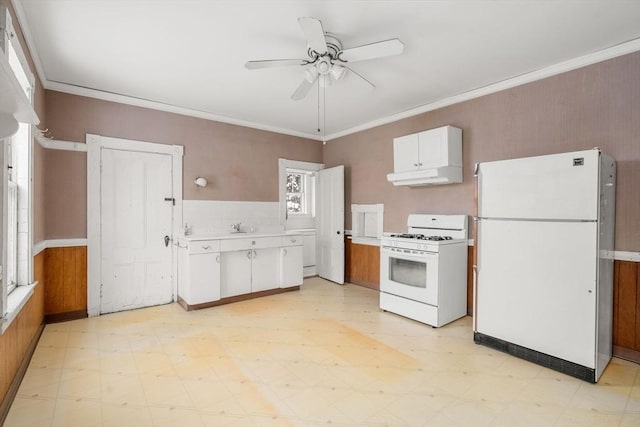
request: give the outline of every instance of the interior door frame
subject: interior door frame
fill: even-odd
[[[107,137],[91,134],[86,134],[87,154],[87,245],[88,249],[87,260],[87,309],[89,317],[100,315],[101,298],[100,294],[101,272],[101,246],[102,241],[101,230],[101,158],[103,149],[114,149],[123,151],[167,154],[172,156],[172,189],[175,200],[172,227],[172,238],[174,242],[178,231],[182,227],[182,192],[183,170],[182,158],[184,154],[184,147],[180,145],[171,145]],[[172,291],[175,298],[177,294],[177,246],[172,244],[172,259],[174,260],[172,268]]]

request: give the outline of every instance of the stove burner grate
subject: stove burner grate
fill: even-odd
[[[452,240],[452,236],[426,236],[422,234],[415,234],[406,233],[402,234],[391,234],[391,236],[389,237],[400,238],[413,239],[422,240],[439,241],[448,240]]]

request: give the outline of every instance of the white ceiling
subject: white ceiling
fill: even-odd
[[[296,18],[308,15],[322,20],[324,30],[337,34],[346,48],[397,37],[405,43],[404,54],[350,65],[378,87],[372,91],[350,74],[326,90],[326,128],[322,133],[329,138],[415,112],[458,95],[526,74],[569,61],[573,68],[586,61],[574,59],[585,56],[598,59],[597,52],[617,45],[609,56],[640,49],[640,0],[562,1],[304,1],[76,0],[14,0],[45,87],[111,99],[115,93],[129,98],[118,98],[141,106],[153,100],[156,108],[183,112],[230,122],[317,138],[317,90],[313,88],[304,101],[292,101],[290,97],[302,79],[302,67],[255,70],[246,70],[243,65],[248,60],[292,58],[306,58],[306,42]],[[85,91],[83,87],[104,93]],[[555,72],[564,70],[556,65]]]

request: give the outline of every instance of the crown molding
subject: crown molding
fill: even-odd
[[[537,70],[453,96],[372,121],[338,132],[326,136],[326,140],[330,142],[338,138],[410,117],[483,96],[532,82],[580,68],[640,50],[640,39],[635,39],[593,53],[574,58]]]
[[[11,0],[11,3],[15,12],[17,19],[19,25],[27,45],[28,50],[35,67],[36,74],[44,87],[47,80],[41,60],[34,41],[23,9],[21,0]]]
[[[135,106],[193,117],[245,127],[319,141],[323,140],[316,135],[284,128],[249,121],[197,110],[129,96],[73,85],[65,83],[47,80],[43,85],[49,90],[53,90],[70,94]]]

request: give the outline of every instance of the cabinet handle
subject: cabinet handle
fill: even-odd
[[[298,240],[295,239],[291,239],[291,242],[294,243]]]
[[[422,163],[418,163],[418,166],[422,166],[424,164]]]
[[[219,263],[220,263],[220,257],[219,253],[216,257],[216,262]]]
[[[251,259],[251,250],[249,250],[247,254],[247,258],[250,259]]]
[[[286,256],[287,255],[287,251],[285,248],[284,251],[283,255]]]
[[[202,245],[202,248],[205,250],[207,250],[211,248],[211,246],[209,245]]]
[[[257,258],[257,254],[256,250],[253,250],[253,258]]]
[[[414,163],[414,167],[417,167],[418,165],[418,163]]]

